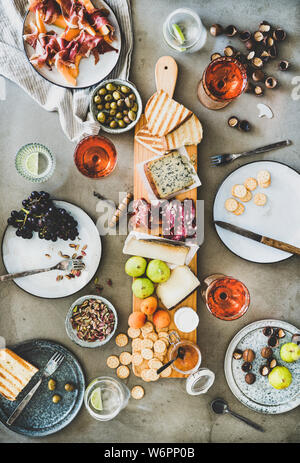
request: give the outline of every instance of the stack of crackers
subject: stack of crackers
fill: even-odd
[[[238,216],[242,214],[245,210],[245,207],[243,203],[249,202],[254,197],[254,203],[258,206],[264,206],[267,201],[267,195],[260,192],[253,195],[252,193],[257,187],[266,188],[270,186],[271,182],[271,175],[267,170],[263,170],[257,173],[257,178],[251,177],[247,178],[243,184],[236,184],[232,187],[232,191],[231,191],[233,198],[228,198],[225,202],[225,209],[230,212]]]

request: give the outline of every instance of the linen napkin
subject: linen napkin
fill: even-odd
[[[22,37],[23,19],[28,9],[28,0],[0,0],[0,75],[16,83],[24,90],[38,103],[48,111],[57,111],[62,128],[67,137],[72,141],[77,142],[84,136],[98,134],[100,125],[94,121],[89,113],[89,95],[92,89],[71,90],[62,88],[50,83],[39,75],[32,67],[28,61],[23,50],[23,41]],[[130,0],[106,0],[107,4],[111,7],[117,18],[122,34],[122,47],[117,65],[107,78],[115,78],[128,79],[133,43],[132,24]],[[5,99],[5,81],[0,77],[0,99]]]

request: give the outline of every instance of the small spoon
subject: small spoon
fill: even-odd
[[[158,369],[156,373],[159,374],[163,371],[174,362],[178,359],[178,358],[183,359],[185,354],[185,350],[184,348],[180,346],[178,349],[176,357],[168,362],[164,365]]]
[[[214,400],[211,403],[211,407],[213,411],[217,414],[224,414],[228,413],[252,427],[257,430],[261,432],[264,432],[264,430],[261,426],[242,416],[230,410],[227,403],[224,399],[219,398]]]

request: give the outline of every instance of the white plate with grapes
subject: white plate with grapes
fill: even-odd
[[[2,241],[2,257],[7,273],[13,273],[35,269],[50,267],[67,258],[81,259],[85,266],[81,272],[71,272],[54,270],[13,280],[23,290],[37,297],[53,299],[72,295],[80,290],[88,284],[94,276],[100,263],[102,248],[99,233],[92,219],[79,207],[65,201],[51,200],[48,193],[44,192],[42,196],[37,192],[33,192],[29,198],[23,201],[21,210],[13,211]]]
[[[268,319],[255,322],[246,326],[237,333],[229,344],[225,357],[224,365],[226,380],[233,394],[245,405],[259,413],[272,414],[284,413],[293,409],[300,405],[300,330],[289,323],[279,320]]]

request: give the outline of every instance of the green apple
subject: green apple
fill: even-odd
[[[282,345],[280,351],[280,356],[283,361],[290,363],[299,360],[300,356],[300,346],[295,343],[291,342]]]
[[[170,275],[170,269],[166,263],[160,260],[156,259],[155,260],[151,260],[148,265],[146,273],[148,278],[150,278],[153,282],[157,283],[161,283],[165,282],[169,279]]]
[[[269,381],[271,385],[272,386],[276,389],[284,389],[290,386],[290,385],[292,381],[292,375],[288,369],[289,368],[287,368],[283,366],[277,366],[272,370],[268,376]]]
[[[141,299],[147,298],[153,294],[155,288],[151,280],[147,278],[138,278],[133,282],[132,286],[132,290],[135,296]]]
[[[147,262],[145,258],[137,256],[133,256],[128,259],[125,265],[125,271],[129,276],[133,277],[137,277],[142,276],[145,272],[147,264]]]

